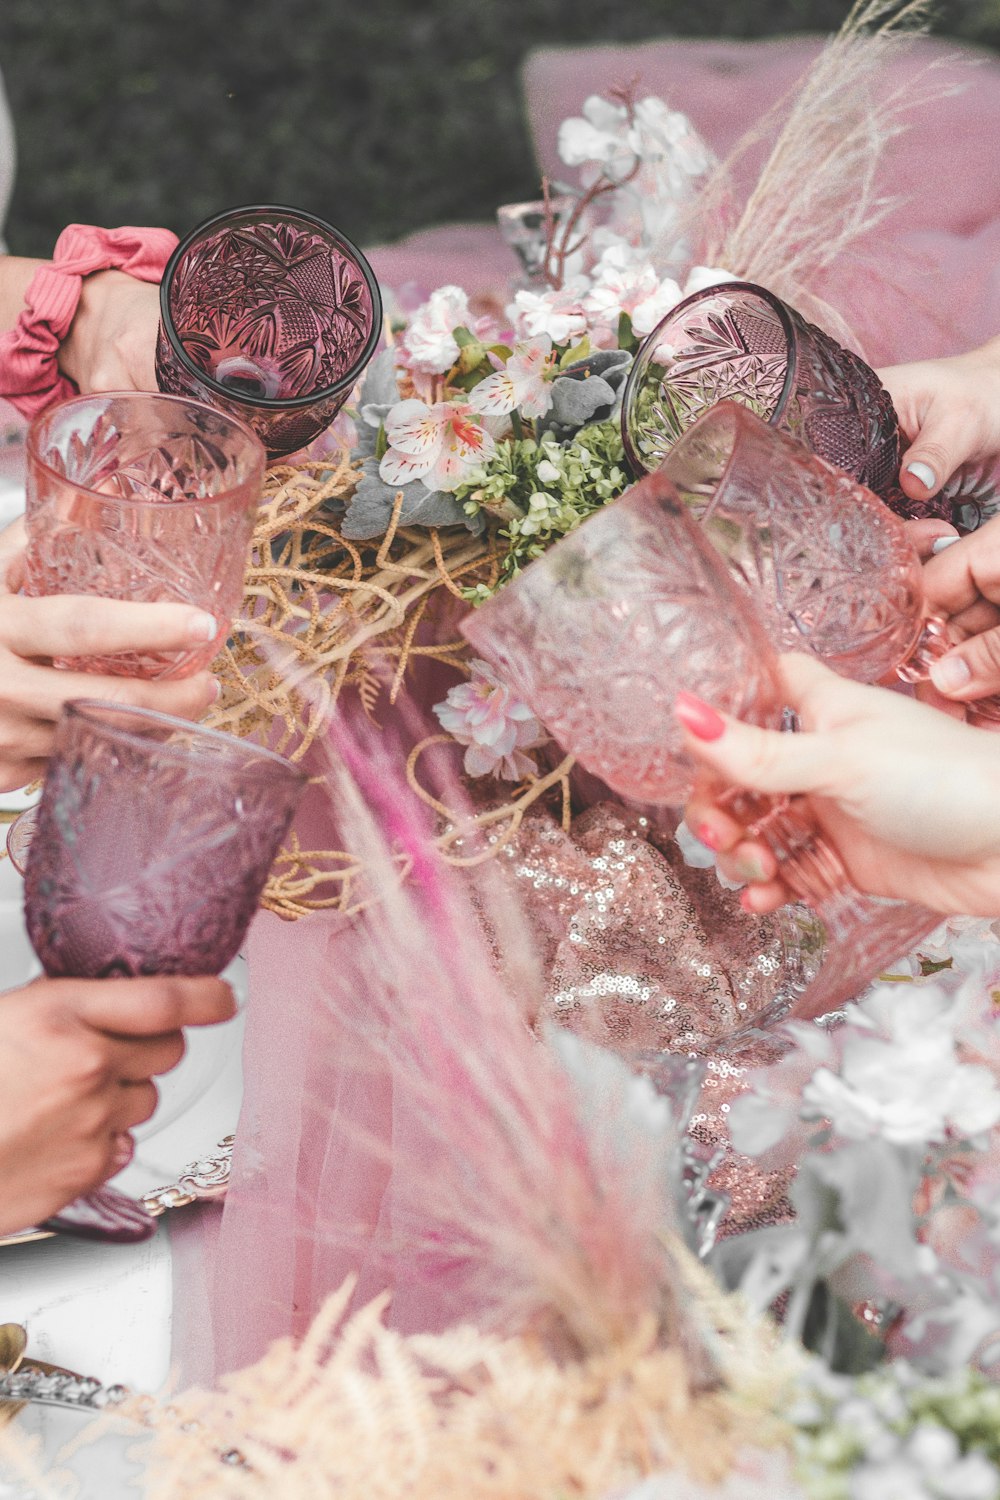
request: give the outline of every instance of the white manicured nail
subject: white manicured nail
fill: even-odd
[[[962,658],[946,656],[931,664],[930,677],[935,687],[945,694],[957,691],[964,687],[971,679],[971,670]]]
[[[919,461],[915,461],[906,465],[906,472],[912,475],[927,489],[935,489],[937,482],[937,478],[933,469],[925,463]]]
[[[947,535],[941,537],[934,541],[931,550],[933,554],[937,554],[943,551],[961,539],[958,535]]]

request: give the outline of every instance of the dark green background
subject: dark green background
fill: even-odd
[[[8,229],[12,251],[45,256],[65,222],[158,223],[182,232],[220,208],[257,199],[292,202],[329,218],[362,244],[392,238],[418,227],[451,219],[490,219],[497,203],[535,194],[537,180],[521,110],[518,69],[527,51],[538,45],[604,40],[642,40],[673,34],[746,37],[836,29],[847,11],[847,0],[0,0],[0,57],[19,137],[18,186]],[[1000,48],[1000,0],[943,0],[936,31]]]

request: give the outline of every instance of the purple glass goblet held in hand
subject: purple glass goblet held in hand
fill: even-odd
[[[25,910],[29,937],[47,975],[93,978],[150,974],[217,975],[236,956],[307,780],[301,769],[261,747],[156,712],[79,699],[66,707],[60,720],[25,867]],[[50,1221],[48,1226],[101,1238],[144,1239],[156,1222],[128,1199],[105,1188],[94,1203],[81,1199]]]
[[[193,396],[243,420],[258,434],[273,458],[304,448],[333,422],[375,351],[383,324],[379,286],[363,253],[335,228],[309,213],[273,204],[232,209],[199,225],[180,243],[166,268],[161,285],[161,317],[156,356],[157,383],[162,391]]]
[[[655,470],[685,431],[718,401],[737,401],[875,493],[900,514],[909,518],[937,516],[960,523],[947,492],[919,505],[904,494],[898,484],[901,443],[899,420],[890,396],[871,367],[768,290],[749,282],[734,281],[707,288],[681,301],[643,342],[632,367],[622,401],[622,434],[628,460],[636,476]]]
[[[775,650],[748,594],[740,589],[664,474],[652,474],[565,537],[461,622],[464,636],[526,702],[560,745],[621,796],[636,802],[680,806],[686,801],[695,773],[674,708],[678,693],[688,691],[731,715],[778,729],[783,717]],[[795,1006],[797,1014],[820,1014],[852,995],[935,926],[938,918],[922,908],[863,896],[851,886],[839,858],[793,802],[732,789],[733,811],[772,847],[788,886],[817,913],[826,931],[826,953],[819,973]]]

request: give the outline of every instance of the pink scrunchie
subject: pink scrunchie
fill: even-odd
[[[24,308],[14,329],[0,335],[0,393],[27,417],[76,392],[76,386],[58,368],[58,348],[67,334],[79,304],[83,277],[97,271],[117,268],[144,282],[160,282],[166,264],[178,242],[175,235],[167,229],[127,227],[109,229],[75,224],[65,227],[56,242],[51,263],[38,268],[27,289]]]

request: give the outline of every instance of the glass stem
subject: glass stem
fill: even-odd
[[[867,918],[867,901],[852,885],[839,857],[822,836],[788,798],[779,799],[735,788],[724,797],[723,804],[731,814],[746,826],[748,835],[764,842],[778,862],[781,877],[796,898],[814,910],[823,922],[829,938],[835,941],[845,937]]]

